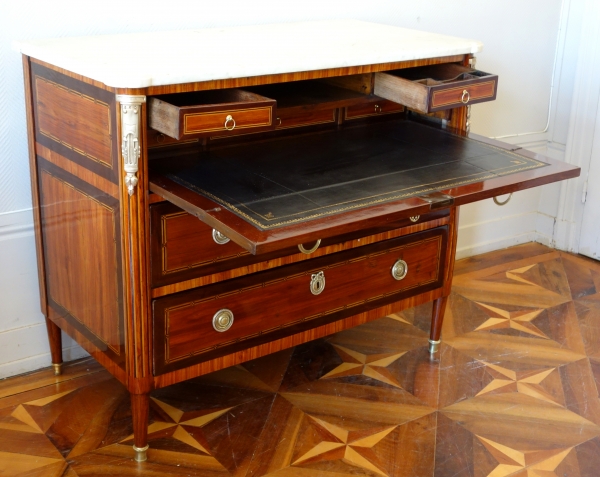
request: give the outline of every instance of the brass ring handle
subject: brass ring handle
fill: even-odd
[[[497,205],[502,206],[506,204],[510,201],[511,198],[513,193],[511,192],[508,196],[504,201],[499,201],[497,197],[493,197],[493,200]]]
[[[301,252],[305,254],[310,254],[317,250],[317,249],[320,245],[321,241],[321,239],[318,239],[315,244],[314,246],[309,249],[307,249],[302,245],[304,244],[298,244],[298,248],[300,251]]]
[[[218,332],[224,332],[231,328],[234,320],[234,316],[232,311],[226,308],[218,311],[214,314],[212,322],[214,329]]]
[[[461,97],[461,101],[463,104],[467,104],[469,102],[470,98],[470,93],[465,89],[463,92]]]
[[[325,277],[323,271],[319,271],[318,273],[311,275],[310,290],[313,295],[318,295],[324,291],[325,285]]]
[[[416,222],[420,219],[420,215],[416,215],[418,216],[413,216],[409,217],[411,221],[412,222]]]
[[[159,143],[163,143],[165,140],[165,135],[162,133],[158,133],[156,136],[156,142]]]
[[[281,118],[277,117],[279,118],[276,118],[278,122],[277,127],[281,126],[282,122]]]
[[[394,264],[391,270],[391,273],[394,279],[399,281],[406,277],[406,276],[408,272],[408,267],[407,263],[403,260],[402,259],[398,259]]]
[[[374,108],[376,113],[378,113],[382,111],[382,108],[377,104],[375,104]]]
[[[230,238],[213,228],[212,235],[214,242],[220,245],[223,245],[229,242],[230,242]]]
[[[234,129],[236,127],[236,123],[234,119],[231,115],[227,115],[224,125],[225,129],[230,131]],[[228,123],[231,121],[232,122],[232,126],[230,127],[228,127]]]

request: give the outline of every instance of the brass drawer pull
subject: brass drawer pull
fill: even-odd
[[[507,198],[503,201],[498,200],[498,198],[497,197],[493,197],[493,200],[497,205],[502,206],[506,204],[510,201],[511,198],[513,193],[510,193]]]
[[[470,98],[470,93],[465,89],[463,92],[461,97],[461,101],[463,104],[467,104],[469,102]]]
[[[304,244],[298,244],[298,248],[300,251],[301,252],[305,254],[310,254],[317,250],[317,249],[320,245],[321,241],[321,239],[318,239],[315,244],[314,246],[309,249],[307,249],[302,245]]]
[[[311,275],[310,290],[313,295],[318,295],[324,291],[325,285],[325,280],[324,271],[319,272]]]
[[[212,320],[213,328],[218,332],[224,332],[231,328],[234,320],[234,316],[232,311],[228,309],[221,309],[215,313]]]
[[[220,232],[213,228],[212,235],[214,242],[220,245],[226,244],[226,243],[230,242],[230,239],[226,236]]]
[[[420,215],[416,215],[418,216],[411,216],[410,218],[411,222],[416,222],[420,219]]]
[[[393,266],[391,270],[392,277],[396,280],[401,280],[406,277],[406,276],[408,272],[408,267],[407,263],[403,260],[402,259],[398,259]]]
[[[236,127],[236,123],[232,115],[227,115],[224,125],[225,129],[230,131],[234,129]],[[232,122],[232,126],[230,127],[228,127],[228,123],[231,121]]]
[[[382,112],[382,109],[380,105],[376,104],[374,107],[376,113],[378,113]]]

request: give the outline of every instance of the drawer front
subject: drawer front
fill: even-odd
[[[210,112],[191,112],[183,114],[183,136],[190,136],[202,133],[224,133],[242,130],[247,130],[251,128],[262,128],[271,126],[273,122],[273,106],[262,106],[264,107],[247,108],[249,107],[231,108]]]
[[[442,285],[447,235],[447,226],[393,239],[228,281],[160,299],[154,301],[154,327],[155,373],[159,374],[211,358],[214,353],[234,350],[239,343],[249,346],[295,333],[380,306]],[[213,325],[214,316],[221,310],[229,310],[233,319],[231,327],[224,332],[217,331]],[[393,278],[392,269],[402,259],[407,267],[405,277],[397,267],[400,279]]]
[[[441,86],[437,87],[432,87],[429,110],[432,112],[491,100],[495,99],[497,80],[490,80],[454,87]]]
[[[403,105],[383,99],[378,100],[380,101],[346,107],[345,109],[344,120],[350,120],[386,114],[402,112],[404,109]]]
[[[168,285],[241,267],[249,267],[262,262],[272,262],[280,257],[298,254],[298,248],[284,249],[279,251],[257,256],[251,254],[232,241],[224,244],[217,244],[213,238],[213,229],[189,213],[166,201],[150,205],[151,237],[151,256],[152,284],[154,288]],[[421,224],[446,217],[448,211],[440,210],[428,214],[415,220],[407,218],[381,227],[323,239],[316,254],[320,254],[330,246],[337,252],[341,250],[339,244],[356,239],[374,235],[415,224]],[[272,268],[274,265],[260,268]],[[308,243],[305,248],[311,248]]]
[[[283,109],[278,109],[277,114],[276,129],[283,129],[296,127],[331,123],[335,123],[336,119],[336,111],[335,107],[330,109],[325,109],[296,112],[290,112]]]

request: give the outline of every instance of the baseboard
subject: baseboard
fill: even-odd
[[[0,365],[0,379],[2,379],[26,373],[50,366],[51,364],[51,358],[49,353],[45,353],[39,355],[31,356],[17,361],[13,361]],[[84,357],[89,356],[80,346],[76,345],[72,347],[63,349],[63,361],[66,362],[75,360]]]
[[[527,213],[506,216],[464,225],[459,227],[456,258],[460,259],[505,248],[512,246],[534,241],[550,245],[550,238],[546,239],[544,233],[540,234],[537,228],[538,224],[543,224],[547,230],[547,216],[540,219],[540,214],[536,212]]]
[[[32,209],[24,209],[0,214],[0,241],[4,241],[22,238],[28,236],[33,236],[34,231],[33,226],[33,222]]]
[[[0,334],[0,379],[31,371],[52,365],[45,322],[35,324],[5,331]],[[68,336],[62,333],[63,347],[63,361],[69,361],[89,355]]]
[[[0,214],[0,303],[2,303],[2,311],[0,319],[0,378],[32,371],[51,364],[45,320],[40,308],[38,281],[38,275],[31,209]],[[64,361],[80,358],[88,354],[63,333],[63,357]]]

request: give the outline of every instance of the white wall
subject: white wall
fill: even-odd
[[[571,114],[571,105],[579,50],[581,26],[583,20],[584,0],[565,0],[560,3],[558,15],[553,26],[548,18],[545,24],[540,22],[546,12],[542,7],[539,18],[535,13],[528,20],[542,29],[552,29],[553,37],[547,32],[543,40],[547,52],[554,48],[551,61],[544,56],[543,66],[534,53],[525,48],[523,52],[524,59],[519,67],[505,75],[499,74],[499,100],[504,102],[498,112],[494,109],[498,101],[473,108],[473,131],[522,147],[559,160],[565,160],[565,151]],[[555,183],[541,187],[515,193],[508,204],[500,207],[489,200],[461,207],[460,226],[456,257],[461,258],[522,243],[534,241],[551,246],[555,246],[556,218],[559,207],[561,184]],[[538,87],[539,91],[534,100],[536,107],[535,120],[532,115],[526,126],[518,120],[524,109],[520,106],[523,95],[527,96]],[[521,91],[520,78],[528,78],[532,72],[544,70],[543,75],[536,75],[534,81]],[[495,125],[500,116],[504,126],[489,128],[489,121],[493,116]],[[529,31],[537,44],[539,31],[534,29]],[[507,37],[512,38],[514,29],[511,25],[506,32]],[[477,67],[485,70],[482,61],[478,61]],[[505,78],[511,83],[507,86]]]
[[[69,0],[23,0],[19,2],[0,1],[0,377],[27,371],[50,363],[42,316],[38,310],[38,295],[32,225],[26,132],[20,55],[10,50],[10,41],[36,38],[171,29],[338,18],[354,18],[482,40],[485,46],[478,58],[478,68],[498,74],[500,79],[498,97],[494,103],[473,106],[472,131],[489,136],[511,135],[542,130],[546,125],[553,68],[561,14],[579,0],[507,0],[499,1],[469,0],[451,0],[420,2],[404,0],[372,0],[367,4],[353,0],[332,1],[314,0],[277,1],[273,0],[231,0],[224,2],[207,2],[172,0],[166,4],[162,1],[106,0],[100,3]],[[459,249],[462,256],[539,238],[535,225],[539,218],[538,205],[542,191],[526,191],[515,196],[507,206],[501,209],[489,201],[464,208],[462,212]],[[553,116],[553,127],[534,138],[533,145],[546,150],[549,141],[564,145],[563,116],[559,114]],[[572,80],[565,71],[560,88],[552,90],[559,104],[568,104]],[[82,355],[83,351],[67,339],[65,343],[71,358]],[[571,44],[563,38],[561,48],[568,50],[576,40],[570,37]],[[508,139],[515,143],[533,140],[516,136]]]

